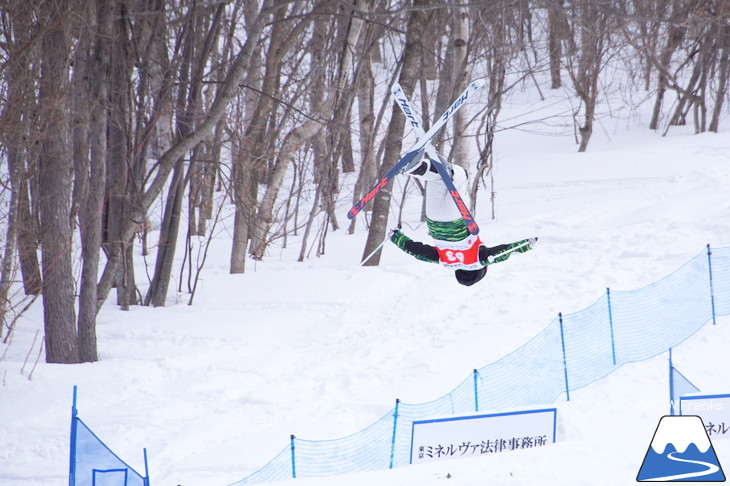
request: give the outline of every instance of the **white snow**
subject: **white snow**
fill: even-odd
[[[662,418],[657,428],[654,436],[651,442],[651,447],[659,454],[663,454],[668,444],[672,443],[678,453],[683,453],[690,444],[695,444],[700,452],[705,453],[711,446],[711,442],[703,426],[703,421],[697,416],[682,417],[678,416],[668,416]]]
[[[477,218],[486,244],[504,243],[531,236],[541,238],[535,250],[493,267],[478,286],[460,287],[449,271],[411,259],[388,242],[379,267],[359,267],[366,236],[362,215],[355,236],[339,231],[329,235],[325,255],[298,263],[299,237],[291,237],[288,248],[272,248],[264,262],[249,262],[245,275],[227,275],[232,218],[226,219],[209,255],[193,306],[172,285],[167,307],[117,310],[112,294],[98,317],[99,363],[68,366],[39,363],[28,376],[39,350],[32,337],[43,327],[40,300],[19,322],[11,344],[0,346],[0,483],[4,486],[59,486],[67,483],[72,386],[79,385],[79,416],[116,454],[143,473],[142,449],[148,448],[151,486],[225,486],[256,471],[287,446],[291,434],[310,440],[340,438],[365,428],[393,408],[396,398],[412,404],[433,400],[450,391],[474,370],[507,355],[546,327],[558,312],[575,312],[593,303],[607,288],[633,290],[661,279],[706,248],[730,246],[730,133],[693,135],[689,127],[673,128],[666,137],[641,127],[641,120],[603,120],[586,153],[577,154],[571,130],[531,126],[530,131],[514,129],[497,133],[497,220],[491,220],[487,192],[482,192]],[[605,378],[558,399],[558,442],[544,448],[328,478],[298,478],[282,485],[512,485],[633,484],[660,417],[669,413],[667,354],[623,366]],[[675,366],[704,393],[730,393],[730,318],[708,324],[672,352]],[[555,99],[540,103],[530,99],[508,107],[504,118],[517,124],[520,113],[539,118],[534,106],[561,109]],[[418,223],[419,202],[413,198],[404,212],[404,231],[427,240],[424,225]],[[720,463],[730,465],[729,441],[713,441]],[[347,194],[343,194],[340,224],[346,225]]]

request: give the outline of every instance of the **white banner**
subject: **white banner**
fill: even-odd
[[[701,417],[706,429],[707,433],[711,440],[730,438],[730,394],[723,394],[721,395],[693,395],[680,397],[680,415],[697,415]]]
[[[410,464],[457,458],[473,457],[513,450],[527,449],[544,446],[556,441],[556,408],[535,410],[456,417],[413,422]]]

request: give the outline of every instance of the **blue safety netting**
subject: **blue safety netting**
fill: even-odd
[[[140,474],[122,460],[113,452],[76,416],[74,406],[74,415],[72,419],[70,472],[69,486],[149,486],[148,477]]]
[[[669,275],[651,285],[632,291],[607,291],[590,306],[577,312],[559,315],[541,332],[516,350],[497,361],[476,370],[449,393],[431,402],[419,404],[396,403],[394,408],[368,428],[344,438],[324,441],[306,440],[293,437],[290,444],[269,463],[258,471],[230,486],[274,481],[297,477],[319,477],[403,466],[410,462],[411,433],[413,421],[449,415],[553,403],[558,398],[606,376],[623,364],[651,358],[681,343],[718,316],[730,314],[730,247],[709,250],[709,245],[707,249]]]

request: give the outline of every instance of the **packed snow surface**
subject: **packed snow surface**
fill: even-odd
[[[325,254],[298,264],[300,237],[290,236],[287,247],[272,246],[263,262],[248,261],[246,274],[228,275],[232,216],[221,220],[192,306],[174,281],[165,308],[135,307],[125,313],[116,307],[113,293],[97,318],[100,362],[78,365],[35,364],[43,326],[40,300],[17,323],[11,343],[0,346],[0,481],[3,486],[57,486],[68,484],[69,434],[73,385],[79,388],[79,416],[119,456],[139,471],[144,471],[142,449],[147,448],[152,486],[225,486],[258,470],[287,445],[291,434],[310,440],[340,438],[365,428],[393,408],[396,398],[413,405],[443,396],[476,369],[507,355],[546,327],[557,314],[578,311],[593,303],[607,289],[632,290],[654,283],[706,249],[730,245],[730,137],[727,133],[694,135],[688,127],[673,128],[666,136],[643,128],[643,121],[628,117],[621,120],[603,118],[586,153],[577,153],[570,126],[557,130],[539,126],[498,132],[495,164],[496,218],[492,220],[489,194],[482,189],[476,216],[484,243],[492,245],[538,235],[538,248],[491,268],[483,282],[468,288],[458,285],[450,271],[415,260],[387,243],[379,267],[360,267],[366,235],[364,215],[360,215],[355,235],[330,231]],[[541,448],[336,477],[295,479],[297,485],[512,485],[633,484],[660,417],[669,412],[667,354],[625,365],[607,377],[554,402],[558,410],[557,443]],[[674,365],[704,393],[730,393],[730,318],[718,318],[673,350]],[[428,241],[417,198],[411,196],[404,211],[403,230],[411,236]],[[714,443],[721,465],[730,465],[730,443],[719,440]],[[345,226],[350,195],[343,193],[340,225]],[[137,264],[154,266],[154,258],[137,256]],[[506,108],[516,114],[529,109],[525,104]]]

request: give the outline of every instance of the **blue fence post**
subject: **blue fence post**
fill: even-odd
[[[77,406],[77,387],[75,384],[73,387],[72,414],[70,440],[70,453],[69,476],[69,486],[75,486],[76,482],[75,480],[76,464],[76,448],[77,426],[77,417],[78,413]]]
[[[675,409],[673,399],[674,401],[674,392],[673,373],[672,352],[672,348],[669,348],[669,395],[670,411],[670,415],[675,415]]]
[[[393,469],[394,459],[395,445],[396,441],[397,427],[399,407],[400,400],[396,398],[396,402],[394,410],[393,432],[392,433],[391,447],[390,456],[389,469]]]
[[[713,279],[712,269],[711,256],[712,253],[709,242],[707,245],[707,253],[709,276],[710,294],[711,298],[712,318],[713,325],[717,324],[716,323],[715,302],[714,298]]]
[[[565,388],[567,401],[570,401],[568,376],[567,363],[565,343],[562,313],[559,313],[559,317],[560,331],[562,350],[563,358],[564,370]]]
[[[607,288],[606,291],[608,310],[608,316],[610,328],[611,344],[613,365],[616,366],[616,358],[615,343],[613,323],[612,312],[611,297],[610,292],[610,288]]]
[[[477,369],[473,369],[474,388],[475,410],[475,411],[479,412],[479,407],[478,386],[478,381],[479,373]]]
[[[149,477],[148,459],[147,450],[146,448],[143,448],[143,452],[144,460],[145,471],[144,486],[150,486]]]
[[[290,439],[291,441],[291,454],[292,474],[292,478],[296,478],[296,471],[295,450],[295,435],[292,434]]]

